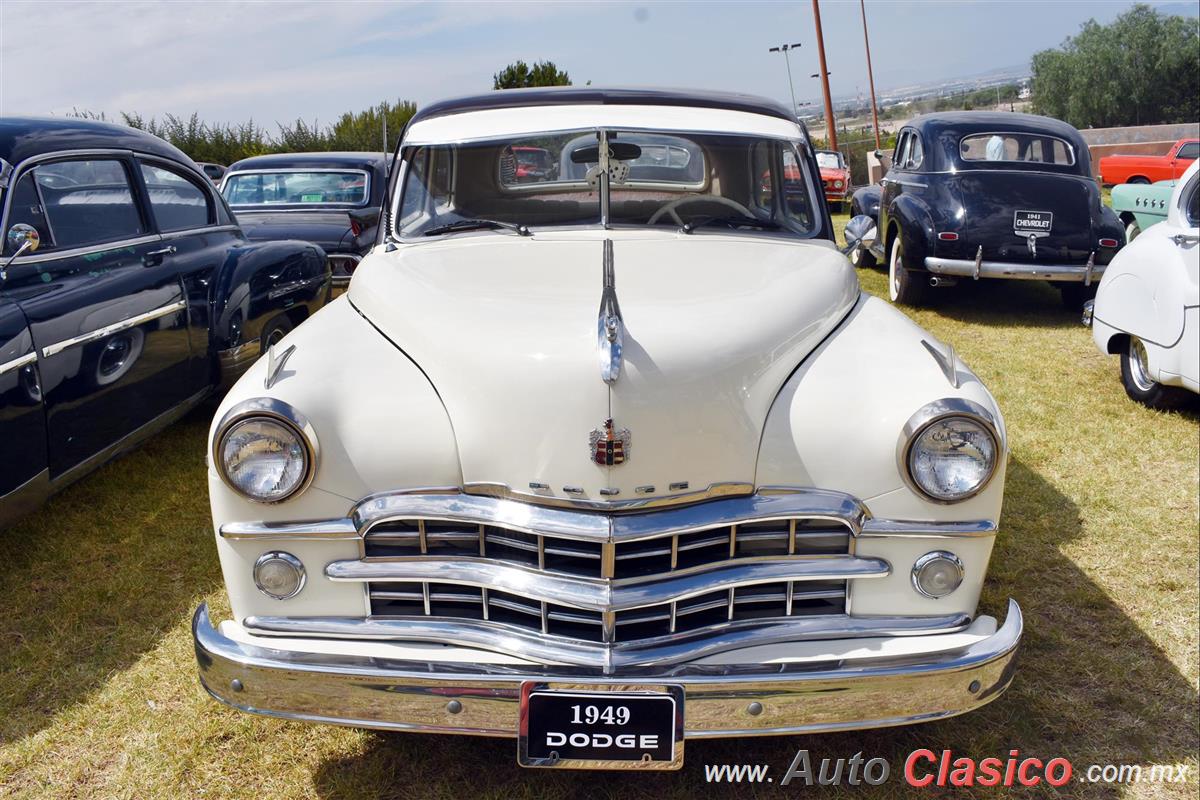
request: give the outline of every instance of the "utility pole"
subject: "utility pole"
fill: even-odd
[[[820,74],[823,90],[828,141],[827,146],[832,150],[838,150],[836,134],[836,128],[834,118],[828,78],[829,73],[827,69],[820,16],[819,0],[813,0],[813,9],[820,68]]]
[[[870,88],[872,116],[873,120],[875,140],[877,150],[881,149],[881,142],[876,99],[870,50],[867,24],[865,12],[865,0],[860,0],[860,8],[862,16],[864,40]]]
[[[769,52],[782,52],[785,57],[785,64],[787,72],[792,103],[792,110],[794,115],[796,115],[797,105],[790,66],[790,60],[788,56],[788,51],[793,48],[801,47],[801,43],[793,43],[769,48]]]

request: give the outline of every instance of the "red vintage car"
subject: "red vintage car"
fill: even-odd
[[[1177,140],[1165,155],[1154,156],[1117,154],[1100,158],[1099,164],[1099,179],[1103,185],[1112,185],[1124,183],[1147,184],[1163,180],[1170,180],[1179,178],[1200,154],[1200,140],[1194,138]]]
[[[818,150],[815,155],[819,167],[826,200],[832,210],[840,211],[852,190],[850,169],[839,151]]]

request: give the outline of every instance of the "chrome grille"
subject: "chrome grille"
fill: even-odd
[[[746,522],[669,535],[606,543],[537,534],[496,525],[426,519],[392,519],[372,525],[364,535],[364,562],[436,558],[479,558],[559,576],[618,582],[671,576],[760,559],[814,560],[851,553],[851,529],[843,522],[827,519],[790,518]],[[620,643],[697,630],[734,621],[845,614],[846,580],[819,578],[760,583],[706,592],[677,601],[606,612],[528,598],[508,591],[453,583],[371,580],[367,584],[372,619],[427,617],[487,620],[592,642]],[[604,563],[611,547],[611,564]]]

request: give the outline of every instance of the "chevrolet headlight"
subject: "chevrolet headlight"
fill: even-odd
[[[834,183],[834,187],[838,189],[842,188],[843,186],[843,181],[839,180],[835,180]]]
[[[267,503],[279,502],[295,495],[307,487],[315,471],[316,443],[311,427],[304,418],[288,405],[271,399],[258,399],[239,404],[226,415],[219,426],[214,447],[214,460],[216,467],[227,485],[251,500]]]
[[[910,483],[921,493],[938,502],[954,502],[967,499],[977,494],[987,485],[995,471],[1002,448],[994,427],[984,420],[991,415],[944,413],[960,408],[974,413],[973,402],[958,400],[932,404],[917,414],[906,428],[907,440],[902,466]]]

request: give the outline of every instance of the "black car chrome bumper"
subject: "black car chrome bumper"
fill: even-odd
[[[1098,282],[1105,269],[1104,265],[1090,263],[1082,264],[1061,264],[1002,262],[983,260],[953,259],[933,257],[927,257],[924,262],[927,271],[940,275],[980,278],[1003,278],[1041,280],[1059,282],[1081,282],[1087,285]]]
[[[996,698],[1011,682],[1024,626],[1017,602],[1009,600],[1007,620],[994,634],[957,648],[892,657],[844,658],[823,662],[727,665],[681,664],[636,667],[610,675],[591,668],[404,661],[364,656],[303,652],[250,645],[225,636],[212,626],[204,604],[194,613],[193,633],[202,686],[218,700],[243,711],[276,717],[384,729],[510,737],[518,734],[519,691],[526,680],[596,686],[657,683],[683,686],[686,698],[685,733],[690,738],[781,734],[879,727],[931,720],[967,712]]]

